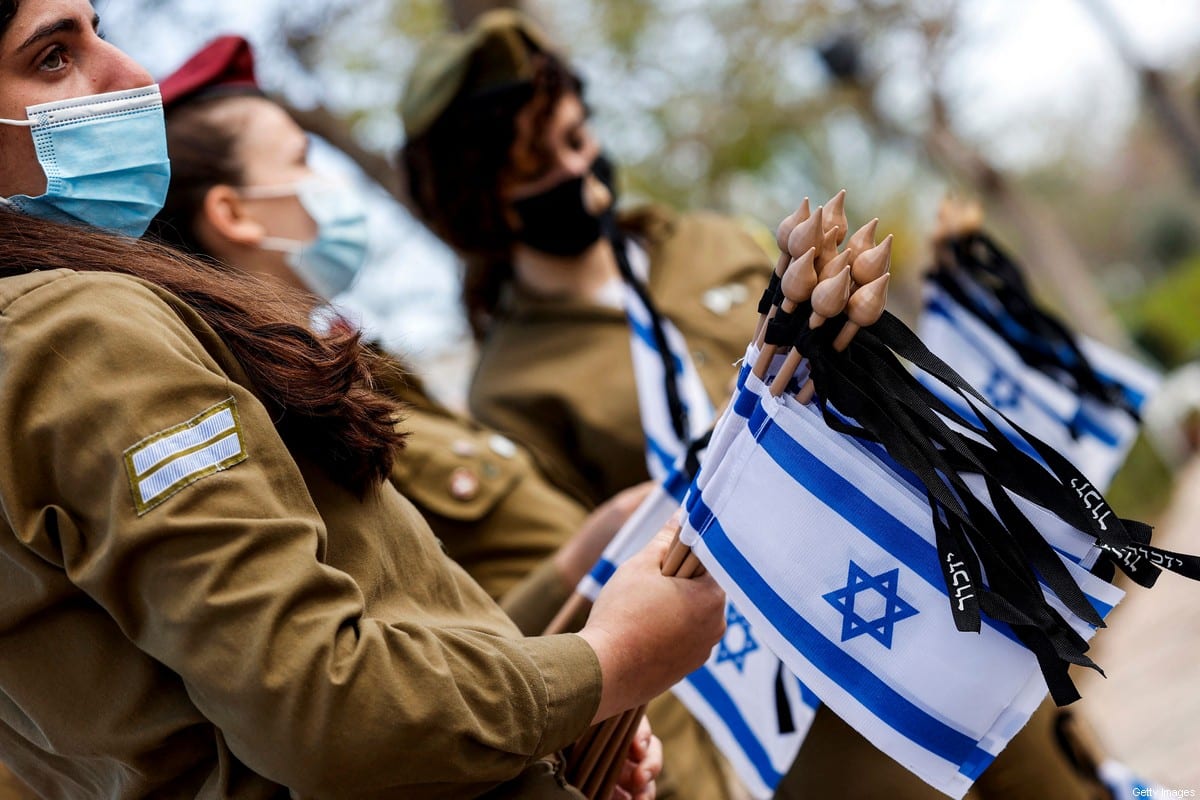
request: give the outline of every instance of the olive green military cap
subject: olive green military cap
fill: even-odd
[[[447,34],[432,41],[422,48],[407,84],[401,106],[401,114],[407,136],[412,139],[427,131],[447,108],[460,96],[480,93],[529,80],[534,74],[533,56],[552,50],[547,37],[528,17],[509,9],[499,9],[483,14],[465,31]]]

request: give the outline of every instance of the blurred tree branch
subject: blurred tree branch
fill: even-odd
[[[1136,74],[1139,84],[1162,128],[1164,135],[1182,162],[1194,187],[1200,190],[1200,127],[1194,114],[1175,97],[1163,72],[1149,65],[1140,55],[1124,29],[1113,15],[1105,0],[1078,0],[1094,18],[1122,60]]]
[[[852,102],[862,117],[882,138],[907,139],[918,144],[936,167],[968,183],[1003,221],[1010,225],[1022,239],[1021,259],[1029,265],[1029,279],[1050,289],[1080,331],[1114,344],[1128,345],[1128,336],[1098,288],[1089,267],[1065,228],[1058,221],[1056,212],[1020,190],[1012,179],[955,131],[942,88],[948,45],[954,26],[954,3],[947,4],[939,14],[909,21],[925,42],[924,61],[928,85],[926,122],[923,130],[905,131],[880,110],[877,99],[878,76],[856,67],[861,60],[849,54],[850,46],[845,40],[838,42],[838,65],[849,63],[857,65],[852,71],[830,64],[830,70],[851,93]]]

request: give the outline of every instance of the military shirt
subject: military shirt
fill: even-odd
[[[451,411],[432,400],[415,374],[397,369],[390,371],[383,389],[406,405],[401,427],[408,433],[405,449],[396,462],[391,478],[403,495],[417,506],[451,557],[512,615],[526,633],[541,632],[575,588],[564,584],[548,561],[564,542],[580,529],[587,514],[583,507],[542,476],[527,451],[503,435]],[[533,609],[519,598],[535,602],[539,608]]]
[[[479,796],[544,764],[538,760],[575,740],[599,707],[600,668],[589,645],[574,634],[526,640],[480,587],[446,557],[420,514],[387,482],[360,496],[285,445],[239,364],[212,329],[186,304],[156,287],[126,276],[56,270],[0,279],[0,442],[8,455],[0,482],[0,751],[13,772],[45,797],[201,797],[465,798]]]
[[[547,476],[592,507],[620,490],[649,479],[631,353],[629,328],[623,310],[584,299],[536,297],[516,291],[509,308],[502,310],[484,342],[468,399],[474,416],[529,446],[542,462]],[[734,378],[757,318],[757,302],[770,276],[773,263],[738,221],[710,213],[677,214],[651,207],[630,218],[649,257],[648,290],[659,311],[676,326],[688,344],[691,357],[713,403],[719,407],[730,395]]]

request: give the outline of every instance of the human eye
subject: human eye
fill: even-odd
[[[59,45],[54,45],[44,54],[40,58],[37,65],[40,71],[49,72],[56,72],[64,69],[67,65],[68,61],[66,48]]]

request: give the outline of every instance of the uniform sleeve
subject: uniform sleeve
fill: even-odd
[[[220,730],[234,753],[253,770],[304,795],[346,796],[399,786],[443,784],[444,796],[459,796],[453,785],[499,783],[517,774],[532,761],[571,742],[585,728],[599,703],[599,666],[588,644],[573,636],[513,640],[477,625],[448,598],[446,608],[399,618],[368,617],[362,589],[350,576],[321,562],[340,531],[326,531],[298,469],[262,405],[214,361],[215,346],[150,289],[126,278],[78,274],[44,285],[10,303],[0,320],[0,439],[21,468],[0,475],[0,499],[13,528],[28,547],[61,567],[69,579],[105,611],[131,642],[179,676],[197,709]],[[429,531],[373,531],[398,537],[397,546]]]

